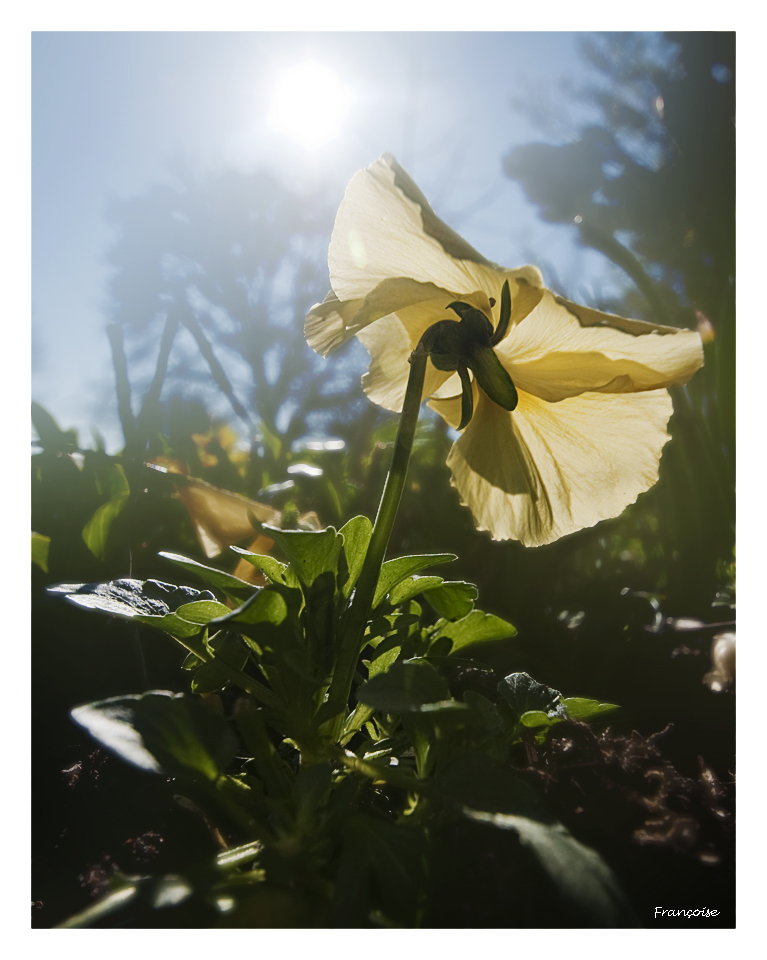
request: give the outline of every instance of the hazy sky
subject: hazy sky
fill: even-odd
[[[510,107],[510,96],[541,97],[563,80],[572,85],[584,79],[573,33],[73,33],[33,33],[32,54],[32,220],[33,398],[47,407],[63,428],[78,427],[82,445],[91,445],[90,426],[95,424],[115,453],[121,442],[106,329],[109,317],[107,254],[117,234],[105,215],[110,201],[135,196],[168,177],[169,164],[178,157],[199,171],[233,167],[245,171],[266,165],[296,189],[318,180],[328,185],[335,206],[352,174],[387,150],[395,154],[425,192],[438,213],[491,259],[513,267],[536,251],[556,265],[561,276],[596,276],[608,283],[617,273],[599,254],[576,247],[574,230],[542,225],[518,186],[502,176],[502,157],[518,144],[547,138]],[[574,135],[579,115],[571,114],[569,123],[548,137],[560,141]],[[297,83],[319,97],[316,107],[291,95]]]

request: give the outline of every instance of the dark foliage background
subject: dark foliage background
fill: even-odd
[[[734,926],[732,804],[734,777],[734,696],[704,686],[712,637],[734,620],[734,72],[734,33],[671,33],[678,55],[664,67],[647,55],[643,36],[613,34],[583,38],[583,54],[595,68],[593,85],[569,94],[598,108],[600,119],[560,146],[530,142],[502,158],[504,173],[519,183],[544,220],[579,232],[580,240],[621,267],[632,281],[621,299],[606,299],[586,283],[564,289],[544,255],[538,259],[555,291],[601,309],[701,330],[707,363],[687,387],[674,389],[673,438],[663,453],[660,482],[620,517],[533,551],[477,532],[450,485],[445,460],[451,441],[444,423],[424,415],[390,552],[455,552],[451,577],[479,583],[481,606],[518,626],[518,637],[485,647],[478,667],[504,674],[521,670],[567,694],[617,703],[625,708],[604,738],[577,745],[582,761],[576,773],[556,739],[530,765],[558,817],[582,840],[600,849],[619,876],[640,918],[649,922],[655,904],[702,901],[722,910],[721,925]],[[147,459],[287,511],[315,511],[324,525],[375,512],[397,421],[368,403],[358,387],[361,347],[324,362],[309,351],[302,337],[303,315],[328,289],[325,253],[334,215],[317,193],[297,198],[265,174],[223,174],[202,180],[179,168],[177,188],[159,187],[111,210],[123,233],[113,252],[111,339],[126,447],[119,458],[83,448],[40,407],[33,412],[39,450],[32,455],[33,530],[51,540],[45,569],[33,564],[33,920],[51,927],[85,904],[115,863],[126,873],[175,868],[216,847],[206,826],[160,789],[102,753],[67,719],[70,707],[88,700],[156,688],[185,690],[181,652],[155,634],[116,621],[104,622],[45,596],[44,588],[54,582],[92,582],[127,576],[173,580],[177,573],[157,555],[160,549],[205,558],[169,479],[140,466]],[[430,918],[432,925],[512,926],[507,893],[520,883],[475,826],[454,838],[452,867],[444,870],[444,907]],[[131,495],[108,527],[97,557],[81,535],[98,508],[120,493],[126,480]],[[207,926],[211,916],[177,914],[173,925]],[[557,104],[535,104],[542,121],[551,120]],[[225,552],[214,563],[231,570],[238,558]],[[553,926],[551,910],[540,907],[538,921]]]

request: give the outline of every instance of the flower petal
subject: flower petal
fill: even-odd
[[[617,393],[650,390],[686,382],[703,363],[702,342],[698,332],[630,320],[581,307],[545,291],[540,302],[523,321],[514,326],[496,350],[518,388],[552,403],[590,390]]]
[[[386,409],[397,412],[402,410],[410,369],[409,359],[423,333],[434,321],[434,304],[422,304],[383,318],[359,332],[357,336],[371,355],[371,361],[368,371],[362,378],[363,389],[370,399]],[[447,371],[437,370],[428,359],[422,395],[422,399],[429,397],[451,378],[458,375]]]
[[[657,481],[659,458],[669,436],[665,429],[672,411],[671,399],[664,389],[631,394],[586,393],[552,404],[520,391],[519,405],[511,415],[493,403],[480,391],[473,420],[453,447],[447,462],[463,502],[470,507],[478,528],[488,530],[494,539],[517,539],[527,546],[539,546],[618,514]]]
[[[540,274],[535,267],[505,270],[488,261],[436,216],[420,190],[391,156],[385,154],[379,160],[355,174],[348,186],[336,218],[329,251],[330,283],[340,301],[364,298],[383,280],[406,277],[422,283],[433,283],[458,295],[483,289],[490,296],[499,297],[504,278],[509,278],[513,298],[517,279],[537,287],[543,283]]]
[[[402,309],[432,300],[433,322],[444,317],[445,308],[454,295],[430,283],[422,283],[406,278],[391,278],[380,283],[364,298],[354,300],[340,301],[331,290],[323,303],[315,305],[306,317],[304,330],[308,345],[325,357],[370,324]]]
[[[355,318],[364,303],[364,298],[341,302],[331,290],[322,303],[315,304],[305,318],[304,332],[308,345],[323,357],[327,357],[330,353],[348,340],[356,333],[358,328],[355,324]]]

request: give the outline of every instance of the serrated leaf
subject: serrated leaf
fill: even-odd
[[[394,606],[404,603],[423,592],[439,586],[444,582],[443,578],[435,576],[412,576],[407,578],[394,587],[389,592],[389,603]]]
[[[114,522],[128,504],[130,497],[130,493],[120,493],[113,497],[97,509],[82,531],[82,538],[88,548],[94,556],[101,560],[105,559],[107,545],[110,531]]]
[[[210,781],[216,781],[237,753],[237,740],[224,718],[206,709],[198,702],[183,694],[176,694],[166,691],[151,691],[145,694],[117,697],[84,705],[71,711],[73,719],[109,750],[128,762],[147,771]]]
[[[275,583],[286,584],[286,572],[288,569],[287,565],[276,559],[268,555],[256,554],[243,548],[233,546],[229,548],[239,555],[245,560],[254,566],[270,580]]]
[[[347,600],[360,575],[372,533],[372,523],[366,516],[357,516],[348,521],[339,532],[343,539],[343,548],[348,570],[348,578],[343,587],[343,595]]]
[[[330,572],[335,576],[340,551],[343,545],[343,539],[332,526],[320,531],[286,531],[264,525],[263,529],[281,548],[290,561],[290,565],[303,587],[310,587],[321,574]]]
[[[158,555],[179,567],[198,576],[206,582],[230,595],[239,596],[243,593],[250,595],[254,589],[253,585],[221,570],[205,565],[193,559],[167,552],[160,552]]]
[[[372,607],[375,608],[389,592],[395,586],[406,578],[429,567],[457,559],[455,554],[435,554],[428,555],[407,556],[390,560],[383,563],[375,593]]]
[[[472,610],[468,615],[459,620],[449,622],[439,623],[433,636],[435,640],[441,637],[448,637],[452,642],[451,655],[464,650],[471,645],[480,642],[502,639],[515,636],[517,632],[515,627],[495,615],[485,613],[479,610]]]
[[[604,716],[609,715],[621,709],[619,705],[608,703],[601,703],[596,700],[577,698],[564,698],[563,702],[568,714],[571,719],[585,722],[600,719]]]
[[[379,673],[360,686],[357,692],[357,699],[385,713],[401,713],[420,712],[425,704],[443,703],[450,700],[450,693],[446,681],[426,660],[412,659],[395,663],[385,673]]]
[[[498,690],[507,701],[518,718],[529,712],[541,711],[548,718],[556,717],[562,719],[567,719],[567,714],[560,692],[537,682],[528,673],[520,672],[508,676],[498,684]]]
[[[35,564],[39,567],[46,573],[48,573],[48,560],[51,538],[33,531],[31,534],[31,562]]]
[[[491,824],[497,828],[516,831],[522,844],[530,849],[561,895],[584,919],[590,918],[594,926],[611,927],[638,927],[638,922],[615,875],[596,850],[581,844],[560,822],[540,820],[514,814],[486,812],[464,808],[464,814],[470,819]]]

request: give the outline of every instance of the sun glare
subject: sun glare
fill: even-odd
[[[278,77],[273,93],[270,121],[273,127],[305,147],[320,146],[335,137],[347,115],[353,99],[352,91],[342,83],[332,70],[314,61],[307,61],[285,71]]]

